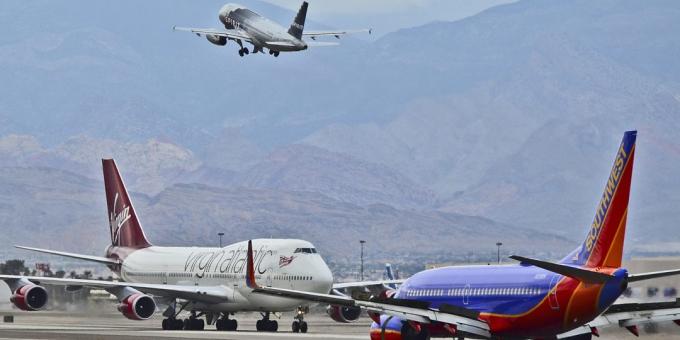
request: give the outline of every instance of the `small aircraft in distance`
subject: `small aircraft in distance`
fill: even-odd
[[[306,0],[302,5],[288,31],[282,26],[266,18],[243,6],[235,4],[226,4],[219,10],[219,19],[226,29],[173,27],[174,30],[191,32],[199,36],[204,36],[212,43],[219,46],[225,46],[229,40],[234,40],[240,47],[238,54],[242,57],[250,53],[249,49],[243,46],[243,41],[253,45],[253,53],[263,53],[266,48],[272,56],[278,57],[281,52],[294,52],[306,50],[310,46],[327,46],[338,45],[334,42],[327,42],[307,41],[302,38],[306,37],[314,40],[322,36],[333,36],[339,39],[342,35],[365,32],[371,34],[371,29],[304,32],[304,28],[308,6]]]

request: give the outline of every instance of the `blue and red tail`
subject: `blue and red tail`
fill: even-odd
[[[606,267],[617,268],[621,266],[630,193],[637,131],[627,131],[624,136],[616,155],[612,169],[601,199],[597,207],[596,213],[587,236],[582,246],[561,262],[592,268]]]

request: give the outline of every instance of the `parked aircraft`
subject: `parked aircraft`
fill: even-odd
[[[41,309],[47,305],[48,291],[40,285],[60,285],[74,289],[88,287],[105,290],[116,296],[120,302],[118,309],[125,317],[135,320],[145,320],[152,317],[157,308],[157,304],[166,305],[162,327],[167,330],[202,330],[205,326],[203,315],[208,324],[214,324],[218,330],[237,330],[237,321],[229,317],[235,313],[245,311],[262,312],[262,319],[255,324],[258,331],[278,331],[278,322],[270,319],[270,313],[297,310],[291,329],[296,332],[307,332],[308,326],[304,319],[310,302],[303,299],[273,297],[250,293],[251,289],[244,284],[247,242],[240,242],[220,248],[180,247],[166,247],[154,246],[148,241],[114,161],[106,158],[102,161],[110,229],[111,245],[107,248],[105,257],[85,255],[35,248],[18,246],[19,248],[104,264],[117,274],[121,282],[7,275],[0,275],[13,292],[10,300],[18,308],[31,311]],[[307,241],[291,239],[255,239],[254,261],[258,279],[271,286],[326,294],[334,289],[389,284],[389,281],[344,283],[333,285],[332,273],[313,245]],[[358,319],[358,309],[329,307],[329,315],[337,321],[346,322]],[[182,311],[190,311],[190,317],[183,320],[177,318]]]
[[[447,267],[420,272],[406,280],[399,288],[373,298],[360,299],[284,289],[261,284],[253,274],[253,256],[249,245],[247,283],[255,294],[302,299],[367,310],[373,321],[370,332],[371,339],[428,339],[432,337],[499,339],[529,338],[536,339],[588,339],[599,334],[599,329],[610,325],[623,327],[638,336],[638,325],[665,320],[680,320],[680,302],[614,304],[630,283],[667,276],[680,274],[680,269],[634,275],[621,267],[637,131],[629,131],[624,135],[592,224],[582,245],[559,262],[555,263],[518,256],[511,256],[520,264],[477,266]]]
[[[288,30],[276,23],[262,16],[243,6],[235,4],[225,4],[218,13],[219,21],[224,25],[225,29],[179,27],[175,26],[174,30],[191,32],[199,36],[204,36],[212,43],[219,46],[225,46],[229,40],[235,41],[240,46],[239,53],[241,57],[250,53],[247,47],[243,46],[244,41],[253,45],[253,53],[263,53],[266,48],[272,56],[278,57],[281,52],[293,52],[305,50],[310,46],[324,46],[335,45],[337,43],[309,41],[302,39],[307,38],[314,40],[323,36],[332,36],[339,39],[343,35],[354,33],[366,32],[371,33],[371,29],[351,30],[317,31],[304,31],[308,5],[307,1],[303,3],[293,22]]]

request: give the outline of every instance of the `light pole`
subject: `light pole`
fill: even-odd
[[[225,234],[223,232],[219,232],[218,234],[219,238],[219,245],[221,249],[222,247],[222,238]]]
[[[364,281],[364,244],[367,242],[364,240],[360,240],[361,250],[361,255],[360,260],[361,258],[360,277],[360,281]]]
[[[502,245],[501,241],[496,243],[497,249],[497,256],[498,264],[502,263],[501,262],[500,257],[500,248]]]

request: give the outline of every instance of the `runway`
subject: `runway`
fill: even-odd
[[[255,322],[259,319],[259,314],[246,313],[237,315],[237,319],[239,323],[239,332],[218,332],[211,326],[206,325],[206,331],[166,331],[160,330],[160,322],[163,318],[159,316],[147,321],[136,321],[128,320],[117,313],[106,312],[99,315],[62,312],[22,312],[13,314],[15,319],[13,323],[0,323],[0,340],[9,339],[98,339],[105,340],[133,338],[137,340],[166,338],[171,339],[231,339],[235,340],[246,339],[301,339],[318,340],[367,339],[370,319],[366,318],[357,323],[347,324],[340,324],[333,321],[324,315],[312,315],[306,318],[310,328],[307,334],[292,333],[289,326],[292,321],[292,315],[283,314],[279,320],[279,333],[263,333],[255,331]],[[0,311],[0,315],[7,314]]]
[[[255,323],[260,315],[250,313],[236,315],[239,322],[239,332],[218,332],[211,326],[207,326],[205,331],[160,331],[160,315],[148,321],[137,321],[127,320],[115,312],[107,311],[97,315],[93,313],[55,312],[12,312],[15,318],[14,323],[0,323],[0,340],[13,339],[69,339],[80,340],[89,339],[104,340],[133,339],[137,340],[154,339],[227,339],[232,340],[251,339],[255,340],[274,339],[298,339],[321,340],[368,339],[368,329],[371,319],[365,318],[351,324],[338,324],[322,314],[310,315],[307,319],[310,329],[308,334],[292,333],[289,328],[293,316],[284,314],[278,319],[280,332],[274,333],[261,333],[255,331]],[[641,329],[641,337],[650,340],[673,339],[680,339],[680,327],[664,324],[656,334],[648,334]],[[602,339],[636,339],[631,333],[617,329],[601,329]],[[7,314],[0,311],[0,316]]]

